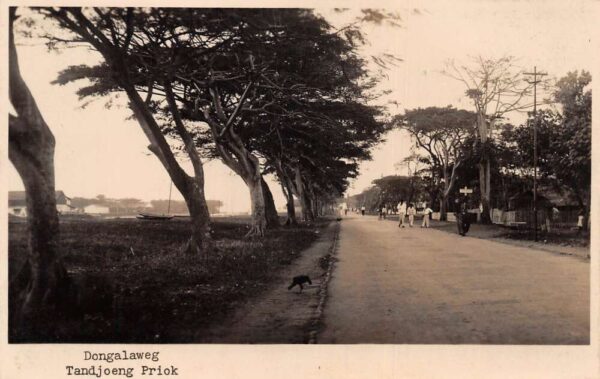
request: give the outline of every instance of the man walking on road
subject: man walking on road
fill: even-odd
[[[414,222],[414,217],[416,214],[416,209],[413,203],[411,203],[408,208],[407,211],[409,223],[409,227],[413,228],[412,227]]]
[[[406,211],[407,209],[406,204],[403,199],[401,199],[399,204],[398,205],[399,222],[398,226],[403,228],[405,227],[404,222]]]
[[[470,223],[468,211],[468,206],[466,201],[460,201],[458,198],[456,201],[457,207],[456,218],[458,230],[459,235],[465,236],[468,231],[470,227]]]
[[[429,228],[430,226],[430,217],[433,211],[432,209],[427,206],[427,203],[424,203],[423,217],[422,226],[421,224],[422,229],[424,227]]]

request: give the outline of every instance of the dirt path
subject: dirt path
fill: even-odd
[[[233,316],[224,321],[222,325],[213,328],[207,336],[200,339],[197,343],[235,343],[239,344],[248,343],[258,344],[279,343],[308,343],[316,328],[317,312],[321,298],[321,282],[326,276],[326,269],[322,268],[321,259],[330,253],[337,233],[339,229],[339,223],[333,221],[325,228],[321,229],[321,235],[311,247],[303,252],[301,256],[282,272],[278,279],[266,293],[257,299],[253,299],[238,309]],[[286,290],[293,276],[307,274],[312,280],[312,286],[304,285],[304,290],[300,293],[297,287],[290,291]]]
[[[466,237],[430,229],[399,229],[395,223],[377,221],[376,216],[346,218],[342,223],[337,259],[328,290],[329,294],[324,313],[324,329],[317,337],[317,343],[389,343],[446,344],[451,343],[532,344],[589,344],[590,270],[589,261],[486,240]]]

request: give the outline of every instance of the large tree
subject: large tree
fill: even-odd
[[[532,85],[524,80],[523,71],[516,66],[513,57],[504,57],[497,59],[490,59],[479,56],[474,58],[471,66],[459,65],[452,61],[448,62],[444,71],[446,75],[463,83],[466,88],[466,96],[470,98],[473,103],[477,117],[477,142],[476,150],[478,150],[480,159],[478,164],[479,176],[480,199],[483,210],[481,221],[485,223],[491,223],[492,179],[492,145],[498,121],[504,118],[506,114],[515,111],[522,110],[532,107],[526,101],[531,92]]]
[[[396,117],[396,122],[414,138],[417,144],[428,156],[434,172],[439,172],[438,179],[438,184],[442,187],[440,203],[440,220],[446,220],[448,197],[454,189],[457,177],[457,171],[466,158],[465,153],[470,146],[465,145],[474,131],[476,119],[476,114],[465,110],[460,110],[450,107],[441,108],[437,107],[430,107],[407,110],[404,114]]]
[[[556,178],[570,188],[576,196],[583,211],[585,220],[584,225],[586,228],[590,210],[591,188],[591,170],[592,160],[591,147],[592,93],[590,85],[592,79],[589,72],[583,71],[581,73],[571,72],[557,82],[553,97],[561,106],[562,119],[559,137],[553,139],[551,147],[554,153],[551,160],[554,164]]]
[[[9,158],[22,179],[26,192],[27,219],[29,232],[27,261],[15,282],[11,284],[11,295],[11,306],[18,308],[10,313],[29,329],[35,330],[44,322],[51,321],[55,317],[62,317],[68,305],[67,296],[71,282],[61,262],[59,240],[59,221],[56,207],[55,188],[54,154],[55,142],[54,136],[42,115],[33,96],[21,75],[14,36],[14,23],[17,18],[15,8],[11,6],[9,17],[9,99],[17,115],[9,114]]]
[[[95,67],[78,66],[66,71],[59,77],[58,82],[63,83],[82,78],[93,79],[92,85],[84,88],[78,93],[82,96],[93,94],[105,94],[115,91],[126,92],[131,110],[150,143],[148,148],[159,160],[186,201],[191,217],[191,236],[184,250],[193,253],[205,252],[210,242],[210,220],[204,192],[204,172],[201,158],[196,148],[192,133],[188,130],[183,122],[170,85],[174,74],[166,60],[161,56],[148,57],[133,54],[134,47],[145,44],[153,37],[146,34],[145,29],[149,23],[156,23],[157,27],[164,27],[162,38],[169,40],[177,27],[177,22],[163,22],[165,18],[173,20],[186,15],[183,11],[175,15],[165,15],[154,9],[112,8],[42,8],[37,10],[61,27],[58,33],[45,36],[53,43],[84,44],[89,46],[101,55],[103,62]],[[164,127],[171,127],[181,142],[183,152],[191,162],[193,169],[193,175],[188,174],[178,162],[173,148],[163,134]],[[163,64],[143,76],[139,70],[138,62],[144,59],[155,59]],[[156,117],[155,110],[157,106],[154,97],[161,97],[170,119],[164,120]],[[210,14],[205,14],[197,21],[211,19]],[[70,32],[65,36],[64,30]]]

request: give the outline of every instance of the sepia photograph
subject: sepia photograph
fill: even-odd
[[[598,64],[593,43],[598,15],[598,2],[469,1],[461,2],[391,2],[385,7],[335,7],[341,4],[282,7],[149,6],[4,6],[7,72],[6,186],[6,324],[8,346],[120,344],[118,349],[83,349],[61,372],[66,376],[112,376],[178,375],[177,366],[145,366],[136,372],[114,365],[121,360],[160,361],[149,346],[170,344],[203,345],[366,345],[590,346],[595,340],[591,240],[597,217],[592,201],[592,77]]]

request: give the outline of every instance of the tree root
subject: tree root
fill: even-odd
[[[54,262],[48,270],[35,276],[31,263],[27,261],[12,282],[9,296],[11,329],[17,330],[18,334],[26,338],[45,338],[44,336],[56,335],[59,331],[55,330],[54,324],[62,322],[66,319],[76,317],[77,301],[77,287],[60,261]]]
[[[260,226],[261,225],[252,225],[248,232],[246,234],[244,238],[260,238],[264,237],[265,232],[265,228]]]

